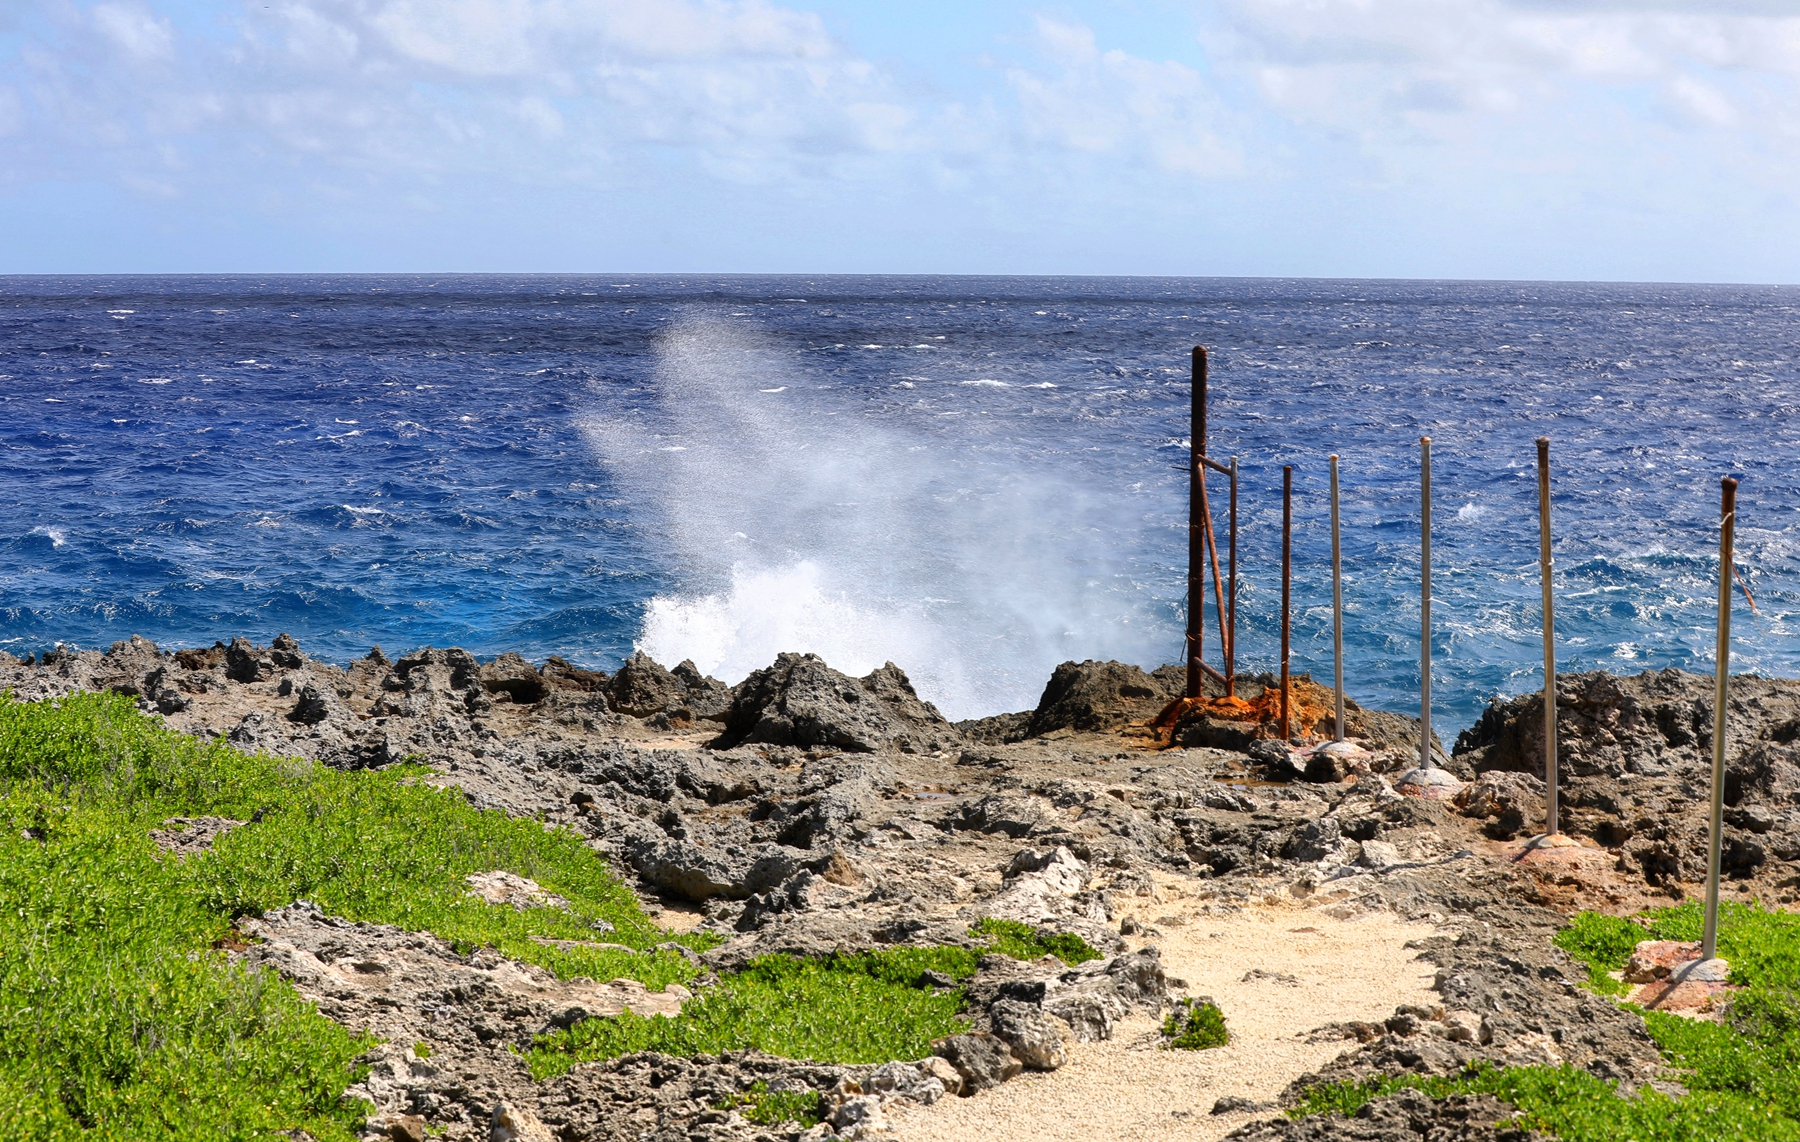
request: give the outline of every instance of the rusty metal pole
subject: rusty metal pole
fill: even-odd
[[[1291,503],[1293,469],[1291,465],[1283,468],[1282,600],[1280,664],[1280,710],[1282,737],[1285,742],[1291,740],[1289,659],[1290,639],[1291,561],[1292,516]]]
[[[1730,642],[1730,612],[1732,593],[1736,479],[1726,477],[1722,482],[1720,553],[1720,583],[1717,628],[1715,698],[1712,738],[1713,754],[1708,874],[1701,958],[1706,961],[1716,958],[1721,854]]]
[[[1186,647],[1187,663],[1186,698],[1199,699],[1202,695],[1202,676],[1204,581],[1204,547],[1202,475],[1202,462],[1205,455],[1205,415],[1207,364],[1207,350],[1200,345],[1192,349],[1191,370],[1190,483],[1190,505]]]
[[[1431,645],[1430,611],[1431,595],[1430,577],[1431,561],[1430,436],[1421,436],[1422,509],[1421,640],[1421,740],[1420,744],[1421,768],[1429,769],[1433,766],[1430,717]]]
[[[1555,648],[1553,611],[1551,505],[1550,495],[1549,438],[1541,437],[1537,439],[1540,512],[1540,566],[1542,590],[1544,655],[1545,674],[1544,703],[1546,806],[1546,835],[1553,836],[1559,833],[1559,807]]]
[[[1330,504],[1333,594],[1335,714],[1334,741],[1345,741],[1345,696],[1343,641],[1343,606],[1341,582],[1341,558],[1338,469],[1339,455],[1333,454],[1329,456],[1330,468]]]
[[[1234,455],[1230,462],[1228,584],[1227,594],[1229,638],[1227,651],[1225,692],[1228,697],[1235,696],[1235,650],[1236,644],[1235,597],[1237,582],[1237,522],[1238,458]]]

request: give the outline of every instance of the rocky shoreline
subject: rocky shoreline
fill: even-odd
[[[332,1018],[386,1038],[358,1095],[374,1104],[373,1130],[390,1137],[618,1139],[794,1139],[800,1132],[753,1124],[717,1104],[755,1083],[827,1094],[836,1114],[806,1137],[931,1136],[927,1108],[950,1093],[974,1096],[1024,1070],[1056,1071],[1071,1044],[1097,1042],[1189,993],[1157,951],[1163,920],[1272,910],[1341,925],[1378,915],[1431,926],[1412,948],[1432,970],[1432,1002],[1404,1005],[1385,1019],[1294,1028],[1342,1048],[1316,1075],[1287,1075],[1285,1095],[1221,1109],[1208,1130],[1257,1139],[1499,1139],[1500,1104],[1399,1094],[1373,1102],[1357,1116],[1289,1120],[1275,1113],[1316,1077],[1451,1072],[1471,1061],[1567,1063],[1627,1086],[1669,1083],[1640,1017],[1578,986],[1585,973],[1549,941],[1577,908],[1623,913],[1685,899],[1704,877],[1712,680],[1671,670],[1623,678],[1594,672],[1557,680],[1566,848],[1526,845],[1542,827],[1541,694],[1496,702],[1440,759],[1456,782],[1428,789],[1394,785],[1417,762],[1416,721],[1353,708],[1354,752],[1302,754],[1247,723],[1201,711],[1153,726],[1180,692],[1180,671],[1086,661],[1058,666],[1036,710],[949,724],[892,664],[855,679],[808,655],[785,655],[736,686],[638,656],[612,674],[507,654],[486,663],[459,649],[427,648],[390,660],[378,650],[345,668],[314,660],[285,635],[264,648],[242,640],[170,653],[136,637],[103,652],[52,652],[24,662],[0,654],[0,689],[33,701],[87,689],[124,692],[179,731],[346,769],[419,761],[477,805],[578,830],[671,928],[703,926],[725,940],[702,957],[706,970],[725,973],[760,955],[972,942],[969,926],[988,916],[1081,936],[1104,957],[1076,967],[987,956],[967,991],[972,1028],[929,1059],[860,1067],[816,1065],[749,1053],[695,1060],[633,1055],[533,1083],[517,1053],[538,1035],[582,1017],[679,1005],[680,995],[552,978],[482,951],[462,956],[428,935],[344,922],[298,904],[251,923],[258,941],[233,954],[277,969]],[[1786,906],[1800,895],[1800,682],[1743,676],[1732,683],[1725,853],[1728,898]],[[203,847],[227,822],[170,825],[171,843]],[[406,1046],[428,1038],[436,1047],[427,1061]]]

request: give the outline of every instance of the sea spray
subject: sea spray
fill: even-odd
[[[638,647],[662,662],[692,659],[701,669],[734,682],[784,651],[816,652],[839,670],[861,674],[891,659],[907,670],[919,692],[953,719],[1033,707],[1054,664],[1070,657],[1113,657],[1155,665],[1170,653],[1173,618],[1113,555],[1135,545],[1119,541],[1104,489],[1050,448],[996,435],[967,395],[922,396],[916,388],[845,386],[804,362],[804,351],[694,311],[660,339],[652,399],[633,417],[594,418],[585,428],[633,512],[657,523],[682,586],[648,601]]]

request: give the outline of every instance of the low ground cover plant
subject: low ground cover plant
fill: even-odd
[[[675,1019],[631,1015],[588,1020],[540,1039],[528,1056],[533,1076],[541,1079],[566,1072],[578,1062],[605,1059],[646,1050],[689,1056],[752,1048],[776,1055],[834,1063],[874,1063],[928,1056],[933,1040],[963,1030],[968,1022],[961,1015],[964,997],[960,987],[931,988],[926,972],[960,982],[974,974],[982,955],[998,953],[1029,961],[1051,953],[1072,964],[1100,956],[1078,936],[1044,932],[1016,922],[986,919],[971,930],[988,940],[984,947],[895,948],[806,959],[788,956],[764,956],[695,997]]]
[[[1227,1045],[1231,1039],[1221,1010],[1212,1000],[1203,998],[1189,998],[1177,1001],[1164,1020],[1162,1034],[1169,1041],[1163,1045],[1168,1049],[1200,1050]]]
[[[745,1120],[758,1125],[774,1125],[791,1122],[803,1128],[810,1128],[822,1120],[821,1094],[816,1090],[794,1091],[771,1091],[766,1081],[759,1080],[748,1089],[714,1104],[715,1109],[727,1110],[738,1109]]]
[[[1478,1068],[1453,1077],[1425,1078],[1413,1076],[1321,1085],[1307,1091],[1294,1116],[1335,1111],[1349,1115],[1369,1100],[1409,1087],[1438,1099],[1454,1094],[1491,1094],[1519,1109],[1518,1124],[1573,1142],[1711,1142],[1715,1139],[1800,1140],[1800,915],[1728,903],[1721,908],[1720,954],[1732,963],[1731,981],[1739,986],[1722,1025],[1654,1011],[1642,1012],[1648,1029],[1690,1093],[1673,1098],[1647,1088],[1634,1097],[1620,1097],[1612,1085],[1571,1067]],[[1637,942],[1651,939],[1698,940],[1703,919],[1699,905],[1691,903],[1630,918],[1582,912],[1554,941],[1586,966],[1594,990],[1616,995],[1629,990],[1608,974],[1623,968]]]
[[[653,988],[694,977],[695,969],[679,954],[649,950],[672,937],[649,921],[633,895],[573,833],[472,808],[458,791],[433,788],[421,766],[348,773],[296,761],[249,755],[171,732],[117,695],[85,694],[55,702],[19,703],[0,695],[0,1138],[248,1137],[301,1128],[319,1139],[350,1139],[362,1111],[340,1099],[368,1043],[325,1019],[274,974],[233,968],[216,948],[234,936],[233,920],[307,898],[338,916],[432,931],[465,949],[486,944],[565,976],[636,977]],[[570,902],[569,909],[491,906],[468,895],[465,876],[498,869],[529,877]],[[148,834],[169,817],[206,815],[255,822],[218,838],[207,853],[177,859],[158,850]],[[547,947],[532,936],[626,946]]]

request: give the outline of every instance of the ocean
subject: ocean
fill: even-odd
[[[1433,719],[1440,733],[1468,724],[1491,697],[1541,687],[1534,438],[1552,438],[1560,670],[1712,669],[1720,477],[1740,477],[1737,563],[1757,606],[1734,612],[1734,669],[1800,675],[1800,369],[1800,289],[1738,286],[1100,278],[434,275],[430,276],[0,277],[0,648],[22,656],[57,644],[102,648],[135,632],[174,647],[288,632],[327,660],[435,643],[611,668],[635,647],[735,682],[785,649],[812,651],[851,674],[894,660],[953,719],[1032,707],[1056,662],[1114,657],[1148,666],[1181,660],[1190,347],[1211,350],[1210,453],[1240,461],[1239,671],[1274,669],[1279,636],[1281,469],[1295,466],[1293,668],[1328,681],[1332,666],[1326,454],[1341,454],[1348,693],[1367,705],[1417,713],[1420,434],[1433,436]]]

